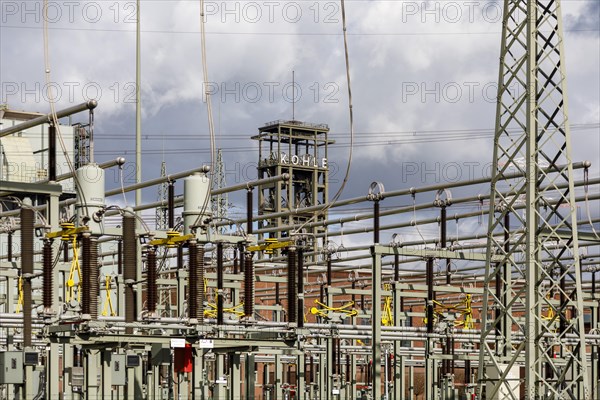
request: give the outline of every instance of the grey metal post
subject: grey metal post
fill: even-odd
[[[99,356],[100,352],[97,350],[88,350],[83,357],[84,357],[85,362],[84,366],[85,370],[85,394],[86,399],[91,400],[96,400],[100,398],[100,387],[98,381],[98,368]]]
[[[413,400],[415,395],[414,378],[414,367],[412,364],[409,368],[409,386],[408,390],[409,394],[408,398],[409,400]]]
[[[396,369],[398,374],[399,372],[399,378],[396,383],[397,387],[394,388],[394,392],[395,400],[403,400],[405,395],[406,389],[406,360],[404,356],[398,356],[397,354],[395,361]]]
[[[373,398],[377,400],[381,399],[382,392],[381,387],[381,313],[381,270],[382,256],[377,251],[374,245],[371,249],[371,254],[373,259],[372,266],[372,294],[371,321],[372,327],[371,331],[372,343],[372,355],[373,359],[372,366],[372,390]]]
[[[296,392],[296,398],[300,400],[305,398],[306,389],[305,380],[305,355],[303,354],[298,356],[297,355],[296,367],[297,365],[296,381],[297,379]],[[303,320],[303,314],[298,317]]]
[[[228,381],[229,395],[229,400],[236,400],[241,399],[241,388],[242,384],[241,373],[241,358],[240,353],[234,353],[229,355],[230,365],[230,372]]]
[[[393,395],[393,400],[400,400],[403,398],[405,382],[404,381],[404,372],[405,362],[404,357],[400,355],[400,343],[396,339],[393,343],[393,356],[394,354],[393,367],[394,374],[393,378],[394,382]],[[395,282],[393,286],[394,322],[394,326],[402,326],[402,314],[404,310],[402,309],[401,292],[398,285],[398,277],[395,277]]]
[[[334,388],[334,376],[336,373],[336,360],[337,360],[335,344],[333,337],[329,336],[325,339],[326,341],[326,371],[327,381],[326,388],[326,397],[324,398],[330,399],[334,398],[332,392]],[[333,296],[331,290],[327,289],[327,305],[332,308],[333,305]]]
[[[433,278],[433,259],[428,257],[426,266],[427,274],[427,284],[428,288],[427,303],[427,310],[426,314],[427,318],[427,331],[428,335],[425,348],[425,398],[433,400],[435,391],[434,384],[436,381],[434,376],[435,372],[435,365],[433,357],[432,359],[433,351],[433,338],[429,335],[433,333],[434,307],[433,302],[434,298],[433,285],[434,285]]]
[[[245,380],[246,396],[246,400],[255,400],[255,386],[256,382],[255,375],[255,356],[251,353],[247,353],[245,356]]]
[[[62,389],[63,393],[63,399],[67,400],[71,400],[73,398],[72,387],[70,384],[72,379],[72,368],[74,364],[73,355],[73,346],[68,344],[64,344],[62,348],[63,360],[63,385]],[[56,359],[58,359],[58,355],[56,355]],[[58,386],[58,381],[55,385]]]
[[[274,385],[274,392],[273,390],[275,400],[284,400],[282,385],[283,373],[283,369],[280,357],[277,355],[275,356],[274,369],[275,380]]]
[[[225,355],[217,353],[215,356],[215,364],[214,362],[215,370],[215,376],[216,380],[220,380],[221,377],[225,375],[224,370],[225,363],[224,358]],[[226,385],[220,383],[216,383],[214,392],[216,399],[225,399],[227,395],[227,389]]]
[[[136,183],[142,183],[142,146],[141,129],[142,116],[141,93],[141,45],[140,0],[136,0],[136,93],[136,156],[135,161],[136,175]],[[137,189],[135,195],[135,205],[139,207],[142,203],[142,196],[141,189]]]
[[[111,381],[112,381],[111,358],[111,350],[105,350],[101,352],[102,370],[102,385],[101,396],[102,400],[112,400],[112,386]],[[49,397],[50,399],[53,397]]]

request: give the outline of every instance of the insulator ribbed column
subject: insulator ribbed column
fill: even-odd
[[[198,246],[195,240],[188,241],[188,255],[189,259],[188,264],[189,269],[188,274],[188,315],[190,319],[198,319],[198,250]]]
[[[96,320],[98,317],[98,309],[99,287],[99,276],[98,253],[98,244],[97,237],[90,237],[90,252],[89,250],[90,257],[89,283],[90,291],[90,314],[93,320]]]
[[[22,288],[23,292],[23,343],[24,347],[30,347],[32,343],[32,321],[31,316],[32,302],[31,283],[30,276],[33,272],[34,238],[34,211],[29,208],[21,208],[20,216],[21,232],[21,274],[26,276],[23,280]]]
[[[156,269],[157,265],[156,251],[155,251],[154,247],[149,247],[146,256],[147,276],[147,310],[149,317],[156,313],[157,297],[157,273]]]
[[[98,318],[98,294],[99,290],[98,273],[98,250],[97,238],[91,237],[88,233],[84,233],[81,241],[82,245],[82,304],[81,306],[82,314],[86,314],[90,316],[93,321]]]
[[[52,240],[44,240],[43,249],[43,305],[45,311],[51,311],[53,303],[53,273],[52,269],[53,259],[53,255]]]
[[[122,231],[123,229],[123,277],[126,285],[125,290],[125,323],[133,323],[136,319],[136,304],[135,293],[132,285],[135,281],[136,277],[137,261],[137,239],[135,229],[136,224],[134,215],[125,214],[123,217]],[[126,327],[126,334],[133,334],[133,327]]]
[[[205,250],[202,244],[197,249],[197,280],[198,284],[197,297],[197,319],[199,324],[204,324],[204,312],[205,290],[204,279],[205,281],[205,267],[204,260]]]
[[[90,238],[89,234],[84,234],[80,241],[81,245],[81,273],[82,277],[81,288],[82,293],[81,300],[81,311],[83,315],[90,315],[90,283],[89,279],[90,269]]]
[[[297,298],[296,275],[296,265],[297,261],[296,256],[297,255],[295,247],[290,247],[288,251],[288,255],[287,282],[287,304],[288,322],[293,323],[297,323],[297,303],[296,305]]]
[[[245,317],[249,318],[253,317],[254,313],[255,299],[255,271],[251,252],[244,253],[245,261],[244,286],[244,311]]]

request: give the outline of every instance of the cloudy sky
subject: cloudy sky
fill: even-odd
[[[501,2],[491,0],[427,1],[348,0],[346,8],[356,135],[350,182],[342,198],[365,194],[371,181],[379,180],[390,190],[455,179],[456,165],[463,179],[484,173],[491,159],[501,32]],[[223,147],[228,185],[255,178],[256,144],[248,138],[267,121],[292,118],[292,70],[296,85],[295,119],[328,124],[335,143],[330,154],[334,182],[341,181],[349,152],[349,127],[340,2],[322,0],[266,1],[206,1],[208,87],[212,95],[218,147]],[[134,161],[135,113],[133,90],[135,79],[135,1],[52,1],[48,3],[49,47],[52,82],[59,95],[59,108],[94,98],[99,99],[95,129],[97,160],[102,161],[122,155]],[[143,179],[157,177],[161,161],[165,159],[169,173],[190,169],[210,161],[206,107],[203,96],[199,1],[141,0],[142,39]],[[574,159],[593,161],[592,176],[600,176],[600,2],[596,0],[563,0],[570,120],[573,125]],[[1,100],[14,109],[48,112],[49,108],[44,91],[44,57],[41,1],[1,1],[0,51]],[[144,201],[156,200],[155,189],[144,192]],[[132,164],[125,177],[130,184],[134,177]],[[119,185],[117,179],[108,179],[111,186]]]

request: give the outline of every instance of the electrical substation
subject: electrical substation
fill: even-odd
[[[505,0],[493,151],[489,176],[406,187],[392,183],[343,181],[330,182],[332,161],[343,166],[346,160],[331,160],[333,141],[327,123],[280,119],[252,128],[246,140],[256,145],[257,179],[226,185],[222,153],[214,151],[215,162],[151,179],[108,189],[105,175],[119,176],[127,159],[121,153],[108,160],[98,160],[94,152],[94,116],[103,103],[92,100],[45,114],[1,108],[0,123],[0,400],[42,399],[353,400],[493,400],[600,400],[600,305],[599,168],[571,151],[560,0]],[[142,190],[159,194],[156,202],[117,206],[126,193]],[[244,218],[227,216],[229,194],[244,198]],[[485,236],[460,234],[460,223],[487,227]],[[364,186],[364,195],[348,198],[342,194],[344,185]],[[155,223],[147,223],[141,213],[155,214]],[[59,175],[57,165],[70,166]]]

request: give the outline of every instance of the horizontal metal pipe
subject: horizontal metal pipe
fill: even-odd
[[[289,180],[289,173],[284,173],[284,174],[262,179],[251,181],[245,183],[223,188],[219,189],[211,190],[210,194],[214,195],[212,196],[255,187],[261,185],[282,181]],[[138,211],[160,207],[163,207],[167,206],[167,201],[159,201],[145,204],[139,206],[133,207],[134,211]],[[181,206],[183,203],[183,195],[175,196],[174,201],[175,206]],[[222,224],[218,224],[219,226],[232,224],[230,221]],[[111,215],[109,212],[107,215]]]
[[[53,119],[53,113],[49,113],[16,125],[0,130],[0,138],[46,123],[52,123]],[[56,112],[57,119],[63,118],[86,110],[91,110],[97,107],[98,104],[96,100],[89,100],[87,102],[61,110]]]
[[[204,166],[186,171],[168,175],[160,177],[128,186],[122,188],[116,188],[105,192],[105,197],[113,196],[124,192],[128,192],[160,184],[166,182],[174,181],[191,175],[197,172],[202,172],[206,173],[210,171],[210,166],[204,164]]]
[[[126,160],[124,157],[118,157],[116,158],[97,165],[102,169],[107,169],[116,166],[120,166],[125,164]],[[57,182],[68,179],[73,177],[73,173],[69,172],[64,174],[57,176],[55,182]],[[48,183],[50,180],[44,180],[42,181],[37,181],[34,183]]]
[[[335,225],[350,222],[356,222],[373,218],[373,213],[369,212],[348,217],[308,223],[303,224],[287,225],[270,228],[257,229],[254,233],[272,233],[280,231],[285,231],[297,229],[301,227],[306,228]],[[380,217],[393,215],[420,210],[428,209],[433,207],[432,203],[424,203],[419,205],[400,207],[380,212]],[[453,204],[469,203],[474,201],[489,200],[490,194],[478,194],[478,195],[455,199],[452,200]],[[573,184],[576,186],[593,185],[600,184],[600,178],[595,178],[588,181],[578,181]],[[332,236],[332,233],[328,233],[318,234],[317,237]],[[566,183],[555,186],[559,189],[568,187]],[[577,202],[586,200],[583,195],[575,199]],[[508,196],[513,193],[510,191],[503,194]],[[589,196],[588,200],[596,199],[597,197]],[[514,208],[524,208],[526,205],[521,205]],[[381,226],[379,230],[384,230],[385,226]],[[554,204],[557,202],[548,202]]]
[[[490,182],[491,177],[484,177],[467,181],[452,182],[448,183],[425,186],[418,188],[412,187],[408,189],[402,189],[383,193],[383,198],[395,197],[399,196],[436,191],[442,189],[451,189],[459,187],[470,186]],[[267,214],[255,216],[255,221],[265,220],[322,210],[326,207],[333,208],[369,201],[368,195],[365,195],[349,199],[307,207],[276,213]],[[592,165],[590,161],[573,162],[573,169],[577,169],[588,168]],[[524,174],[517,172],[505,175],[506,180],[522,176]],[[554,170],[560,170],[566,166],[562,165],[551,170],[550,168],[545,169],[546,172],[551,172]],[[234,222],[240,224],[246,222],[246,219],[239,219]],[[216,226],[224,226],[230,223],[221,222],[216,224]]]

